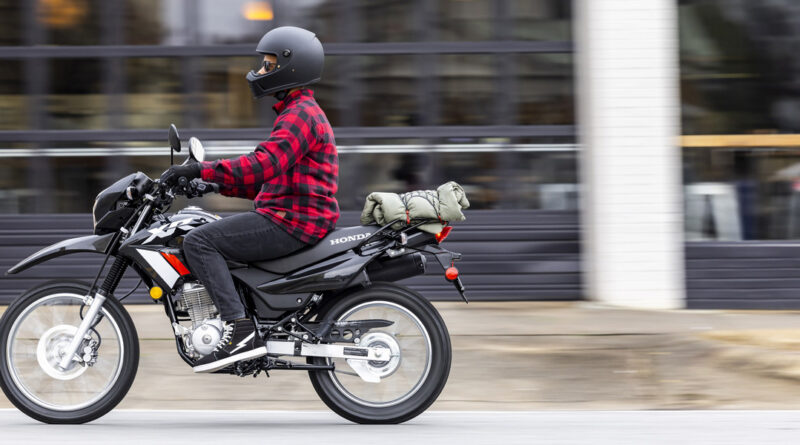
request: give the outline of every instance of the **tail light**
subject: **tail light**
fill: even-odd
[[[190,273],[189,271],[178,258],[174,255],[165,252],[161,252],[161,254],[177,272],[181,275],[189,275]]]
[[[435,235],[435,236],[437,243],[440,243],[446,239],[450,233],[452,229],[452,226],[444,226],[441,231]]]

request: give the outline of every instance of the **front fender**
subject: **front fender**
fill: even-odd
[[[114,235],[113,233],[102,235],[92,235],[68,239],[46,247],[29,256],[15,265],[6,272],[6,274],[15,274],[38,264],[56,257],[70,254],[87,252],[105,254]]]

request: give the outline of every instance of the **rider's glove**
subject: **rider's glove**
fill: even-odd
[[[191,164],[171,166],[168,170],[163,173],[160,179],[161,183],[169,186],[177,183],[179,177],[185,177],[189,180],[200,177],[201,175],[200,163],[191,163]]]

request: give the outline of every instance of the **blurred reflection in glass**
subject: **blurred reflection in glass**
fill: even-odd
[[[347,33],[343,28],[342,9],[353,0],[346,2],[339,0],[272,0],[276,20],[281,24],[276,26],[284,26],[289,25],[296,26],[310,30],[315,33],[323,44],[344,41]]]
[[[687,238],[696,239],[729,239],[734,234],[738,234],[739,239],[752,240],[781,239],[800,239],[800,149],[723,149],[685,148],[683,152],[685,192],[687,205],[686,214]]]
[[[492,55],[474,54],[444,55],[439,58],[436,68],[440,80],[442,111],[440,118],[441,125],[486,125],[495,124],[493,113],[493,101],[495,94],[495,80],[496,72]]]
[[[24,65],[20,60],[5,60],[0,63],[0,130],[21,130],[27,128],[28,106],[27,96],[24,93],[23,69]]]
[[[418,2],[406,0],[359,0],[358,6],[364,29],[361,41],[368,42],[399,42],[419,40],[419,33],[414,30],[414,11],[418,6]]]
[[[124,0],[124,43],[131,45],[156,45],[160,44],[169,45],[192,44],[188,39],[185,24],[185,1],[179,0]]]
[[[345,86],[343,71],[357,62],[356,57],[342,56],[334,56],[326,55],[321,81],[310,86],[314,93],[315,99],[324,111],[330,123],[334,128],[334,133],[337,126],[343,125],[342,119],[345,113],[351,111],[344,108],[348,105],[341,100]],[[349,75],[354,75],[359,73],[352,73]]]
[[[502,193],[502,178],[500,169],[502,152],[489,152],[485,153],[436,153],[434,163],[439,177],[431,187],[434,188],[442,183],[452,180],[457,182],[464,187],[470,202],[470,209],[487,209],[498,208],[501,202],[505,198]]]
[[[507,152],[505,165],[510,165],[513,178],[507,204],[510,208],[527,209],[566,210],[578,210],[579,206],[578,202],[579,196],[577,169],[577,151],[565,152]]]
[[[101,13],[103,0],[36,0],[36,15],[38,23],[43,27],[46,37],[46,43],[57,45],[98,45],[103,44]]]
[[[341,26],[336,26],[338,2],[332,1],[304,0],[228,0],[224,2],[217,0],[199,0],[197,4],[199,9],[199,35],[201,44],[226,44],[239,43],[256,45],[264,34],[275,27],[285,25],[299,26],[314,31],[323,43],[340,41]]]
[[[46,125],[48,129],[101,129],[107,127],[107,97],[103,93],[102,73],[103,61],[98,59],[50,59],[48,63],[49,89],[45,101]]]
[[[262,101],[270,104],[275,101],[269,97],[256,101],[253,97],[245,77],[248,72],[256,67],[258,57],[228,57],[206,58],[202,61],[203,78],[200,94],[203,111],[203,125],[209,128],[235,128],[258,127],[271,127],[275,116],[271,110],[266,110],[262,113],[259,107]]]
[[[112,174],[107,168],[109,160],[103,157],[53,157],[48,159],[52,172],[52,184],[51,197],[54,208],[46,210],[47,212],[62,213],[87,213],[91,212],[94,198],[98,192],[109,185],[119,177],[111,178]]]
[[[571,125],[575,123],[574,114],[574,100],[572,56],[568,54],[513,54],[517,75],[517,85],[511,96],[517,103],[518,118],[516,123],[523,125]],[[508,56],[494,56],[499,58]]]
[[[21,0],[0,0],[0,46],[11,46],[20,45],[24,42],[23,27],[23,4]]]
[[[367,195],[372,192],[383,192],[402,193],[413,190],[433,188],[439,184],[432,184],[433,178],[431,170],[431,154],[421,153],[394,153],[388,150],[384,152],[377,148],[377,152],[356,152],[340,151],[340,179],[337,199],[342,210],[362,210]],[[419,141],[402,141],[402,145],[396,141],[386,141],[387,145],[401,146],[409,144],[416,145]]]
[[[800,9],[795,2],[742,2],[726,0],[686,0],[681,2],[679,13],[683,134],[717,134],[755,132],[800,132],[800,59],[796,56],[800,37]]]
[[[571,32],[571,1],[567,0],[509,0],[509,15],[513,25],[512,38],[519,40],[535,40],[568,41],[572,39]]]
[[[229,0],[222,2],[215,0],[200,0],[196,2],[199,12],[199,23],[194,26],[199,27],[199,44],[215,44],[248,43],[255,46],[263,35],[275,26],[274,13],[271,18],[265,11],[273,10],[271,2],[267,2],[247,0]],[[256,9],[264,11],[259,14],[255,14]]]
[[[4,214],[23,213],[27,211],[31,211],[26,204],[36,199],[36,191],[26,188],[29,158],[3,158],[0,164],[0,213]]]
[[[436,16],[438,20],[437,29],[437,39],[445,41],[469,41],[488,40],[492,38],[493,30],[493,19],[492,2],[488,0],[440,0],[438,6],[439,10]]]
[[[419,124],[418,111],[418,82],[419,70],[415,63],[418,59],[413,56],[384,56],[374,55],[358,57],[359,67],[355,73],[361,88],[359,106],[362,126],[411,126]]]
[[[181,60],[176,58],[132,58],[124,60],[125,66],[126,91],[124,99],[124,125],[128,128],[165,128],[170,122],[182,127],[182,106],[183,100],[181,83],[184,75],[181,71]]]

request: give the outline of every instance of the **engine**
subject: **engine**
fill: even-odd
[[[199,283],[193,282],[184,284],[181,297],[177,305],[177,309],[185,311],[189,314],[192,324],[191,328],[180,327],[180,332],[186,352],[194,358],[202,357],[212,352],[220,339],[223,328],[223,323],[219,317],[219,313],[205,287]]]

